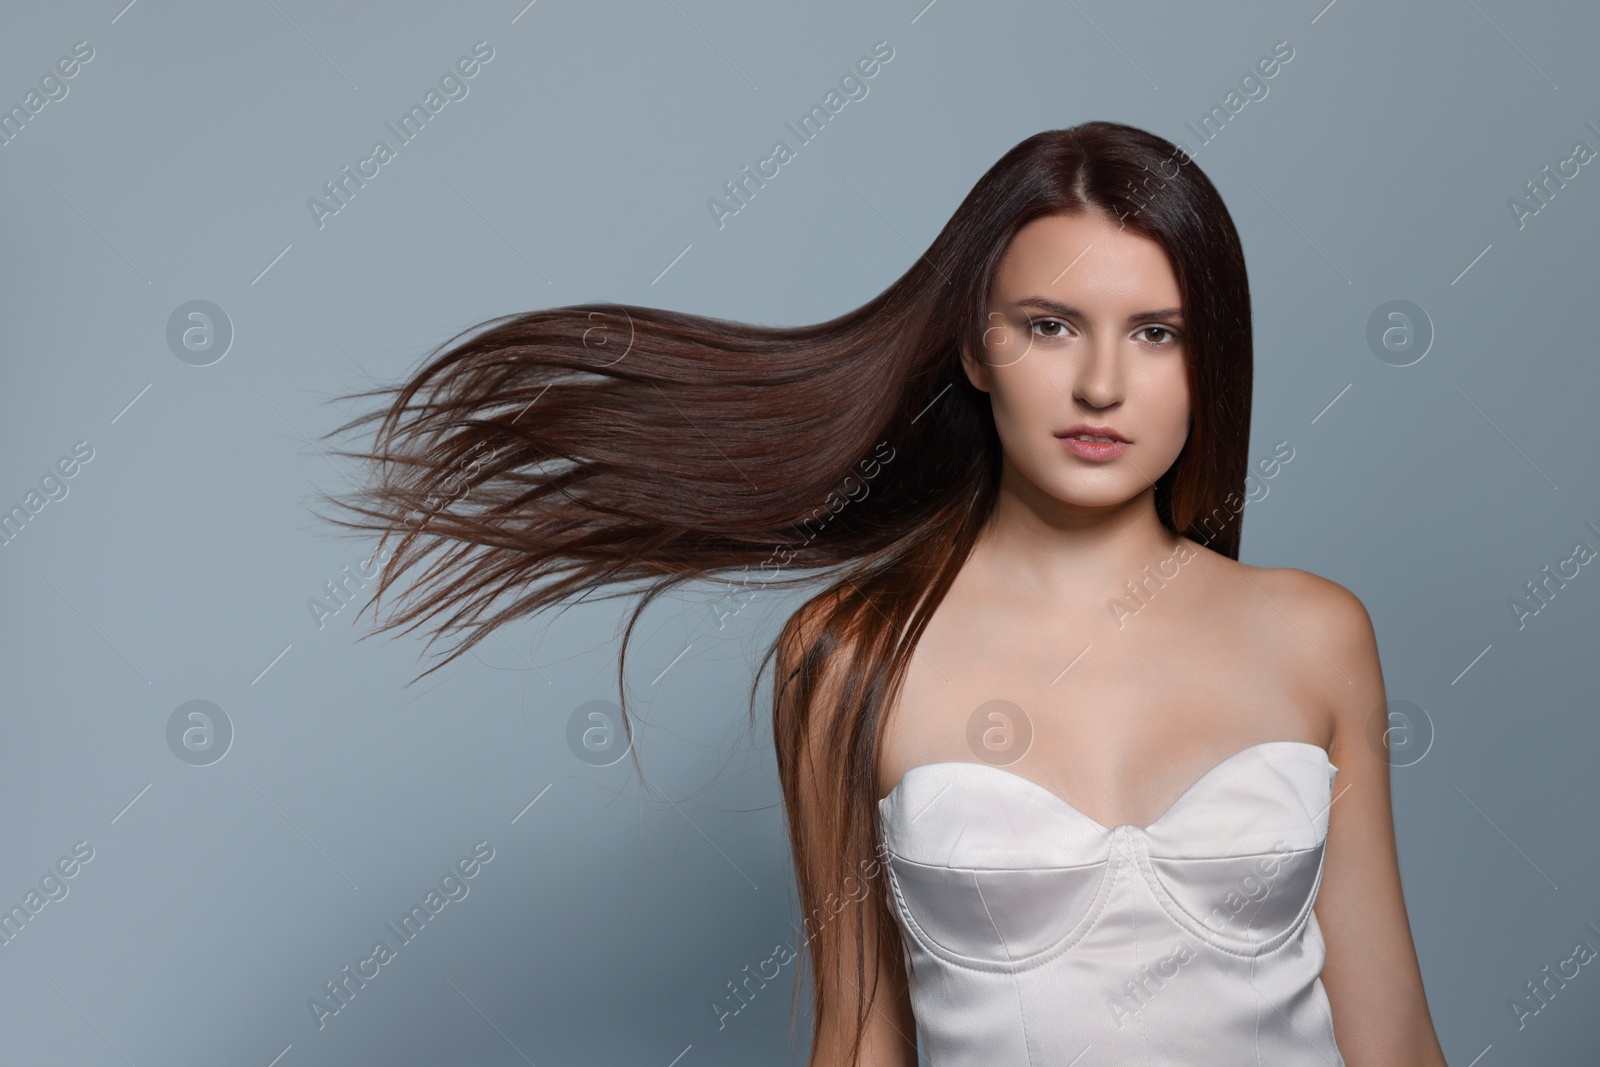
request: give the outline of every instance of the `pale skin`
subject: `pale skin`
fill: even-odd
[[[1322,746],[1337,769],[1321,885],[1314,910],[1327,950],[1322,977],[1340,1050],[1349,1067],[1445,1067],[1430,1016],[1403,898],[1392,816],[1389,767],[1379,743],[1386,698],[1372,622],[1359,599],[1342,586],[1300,569],[1250,567],[1167,531],[1156,515],[1153,483],[1172,465],[1187,438],[1191,400],[1184,368],[1185,322],[1172,266],[1160,245],[1093,214],[1038,218],[1020,230],[1001,260],[991,294],[984,351],[961,353],[968,381],[989,395],[1005,456],[997,512],[919,642],[878,755],[878,796],[884,796],[912,766],[972,758],[965,727],[975,707],[998,698],[1017,702],[1033,722],[1033,744],[1008,770],[1046,787],[1104,826],[1151,824],[1192,783],[1226,757],[1263,741],[1294,740]],[[880,979],[861,1062],[872,1067],[915,1067],[914,1022],[908,988]],[[1113,427],[1132,444],[1107,462],[1075,457],[1054,434],[1080,423]],[[848,1063],[842,1025],[854,1008],[828,1005],[811,1067]],[[1125,584],[1172,557],[1182,544],[1187,561],[1134,612]]]

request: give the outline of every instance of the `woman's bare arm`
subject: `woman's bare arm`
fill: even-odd
[[[840,967],[819,1012],[819,1024],[808,1067],[917,1067],[915,1023],[904,971],[887,948],[878,949],[877,896],[887,877],[886,871],[869,883],[857,872],[851,886],[839,886],[838,897],[844,906],[826,922],[841,940]],[[838,772],[830,766],[816,728],[800,758],[798,814],[811,831],[809,840],[821,840],[826,836],[818,833],[820,793],[817,783]],[[801,651],[816,636],[816,612],[801,611],[797,640],[780,644],[776,665],[781,677],[797,668]],[[838,669],[849,653],[837,651],[818,682],[816,699],[825,707],[836,698]],[[863,989],[871,990],[876,976],[876,994],[866,1008],[868,1016],[859,1059],[852,1058]],[[859,911],[864,921],[864,941],[869,953],[864,987],[857,987],[857,968],[863,942],[857,940],[856,922]],[[807,936],[812,936],[814,925],[807,927]]]
[[[915,1024],[908,989],[897,973],[887,953],[874,952],[875,960],[867,968],[867,988],[870,988],[875,968],[878,979],[877,993],[871,1004],[859,1061],[851,1060],[852,1044],[856,1031],[858,992],[855,982],[856,960],[860,950],[854,938],[854,908],[866,910],[867,945],[876,941],[872,895],[868,894],[859,904],[851,903],[835,917],[845,942],[840,979],[822,1012],[822,1022],[810,1056],[809,1067],[917,1067]]]
[[[1370,617],[1359,599],[1342,586],[1299,570],[1279,606],[1306,638],[1310,674],[1334,715],[1334,734],[1329,758],[1339,768],[1330,815],[1323,878],[1314,910],[1327,948],[1322,980],[1332,1010],[1336,1040],[1349,1067],[1447,1067],[1431,1018],[1403,897],[1391,806],[1390,765],[1381,741],[1387,723],[1386,700],[1377,645]]]

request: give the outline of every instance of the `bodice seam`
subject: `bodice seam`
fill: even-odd
[[[900,918],[908,935],[930,954],[952,966],[979,973],[1000,974],[1015,974],[1034,969],[1052,961],[1081,941],[1095,925],[1109,898],[1110,883],[1114,868],[1119,869],[1132,861],[1125,859],[1119,864],[1114,864],[1108,859],[1102,867],[1094,898],[1079,922],[1055,943],[1029,956],[1003,962],[990,961],[955,953],[936,942],[921,926],[905,898],[892,862],[887,867]],[[905,859],[891,849],[887,851],[891,860],[898,859],[923,867],[930,866]]]
[[[1253,960],[1278,950],[1295,940],[1312,912],[1320,888],[1325,862],[1325,839],[1311,849],[1295,850],[1301,854],[1311,851],[1319,852],[1315,877],[1298,914],[1283,930],[1261,941],[1249,941],[1219,932],[1192,915],[1171,895],[1158,875],[1149,865],[1149,855],[1142,850],[1136,850],[1135,862],[1139,867],[1141,876],[1157,903],[1177,924],[1212,948],[1237,958]]]

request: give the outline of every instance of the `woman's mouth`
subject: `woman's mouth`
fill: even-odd
[[[1080,426],[1073,427],[1056,435],[1068,451],[1081,458],[1098,461],[1110,460],[1126,450],[1130,443],[1110,427]]]
[[[1082,458],[1101,461],[1112,459],[1127,449],[1128,442],[1103,438],[1073,436],[1061,439],[1068,451]]]

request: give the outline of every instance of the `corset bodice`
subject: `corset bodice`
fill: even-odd
[[[1299,741],[1269,741],[1246,748],[1211,768],[1149,826],[1103,826],[1042,785],[1004,769],[976,762],[942,762],[913,767],[879,804],[895,908],[910,943],[912,1003],[933,1067],[1052,1065],[1300,1064],[1342,1067],[1322,984],[1323,944],[1312,909],[1320,881],[1335,768],[1322,747]]]

